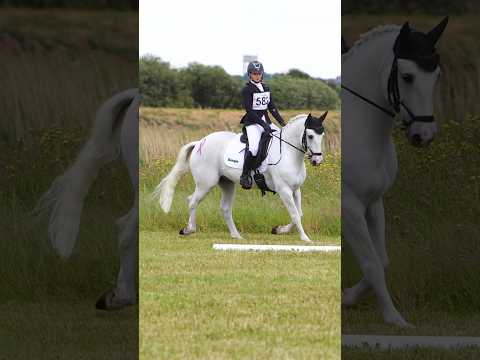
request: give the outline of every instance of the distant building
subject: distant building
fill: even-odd
[[[248,64],[253,61],[257,61],[258,60],[258,56],[256,55],[244,55],[243,58],[243,73],[241,74],[245,75],[247,71]]]

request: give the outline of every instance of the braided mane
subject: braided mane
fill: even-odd
[[[396,25],[381,25],[359,36],[360,37],[354,44],[346,53],[342,55],[342,63],[348,59],[360,48],[371,40],[379,37],[387,33],[391,33],[400,30],[400,26]]]

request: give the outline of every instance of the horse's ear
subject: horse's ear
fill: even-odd
[[[309,113],[305,121],[305,127],[309,128],[308,127],[310,126],[312,119],[311,113]]]
[[[328,110],[323,113],[325,114],[322,114],[320,118],[319,117],[320,123],[324,123],[323,122],[325,119],[328,113]]]
[[[410,33],[410,26],[408,21],[404,23],[401,28],[400,31],[398,38],[401,41],[408,41],[408,40]]]
[[[438,24],[431,30],[429,31],[427,35],[432,45],[435,45],[445,29],[448,23],[449,17],[447,16]]]

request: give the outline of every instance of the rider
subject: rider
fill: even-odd
[[[242,118],[240,123],[244,125],[244,129],[248,138],[248,149],[245,150],[245,157],[242,174],[240,178],[240,184],[245,189],[250,189],[252,186],[252,179],[250,174],[253,169],[260,139],[263,132],[273,132],[269,125],[271,121],[268,116],[267,108],[280,125],[284,126],[285,122],[276,108],[271,96],[270,90],[266,84],[262,83],[264,71],[262,64],[256,60],[248,64],[247,72],[249,79],[242,91],[243,100],[246,113]]]

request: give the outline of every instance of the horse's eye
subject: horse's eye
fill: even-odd
[[[312,135],[308,135],[308,139],[312,140],[314,136]]]
[[[402,74],[402,79],[407,83],[412,83],[414,80],[414,76],[412,74],[408,73],[406,74]]]

